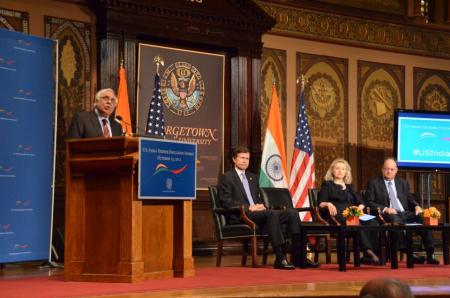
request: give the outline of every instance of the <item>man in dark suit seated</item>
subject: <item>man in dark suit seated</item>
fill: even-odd
[[[380,210],[385,221],[394,224],[415,223],[422,223],[423,219],[420,215],[422,209],[415,200],[413,196],[409,191],[409,186],[406,180],[396,177],[398,169],[394,158],[389,158],[384,161],[382,169],[382,176],[371,180],[367,184],[365,196],[366,204],[374,211],[378,209]],[[420,234],[427,256],[427,263],[432,264],[439,264],[438,260],[434,258],[434,245],[431,232],[426,230],[420,230]],[[405,240],[402,232],[399,235],[399,249],[404,250]],[[415,263],[423,263],[425,260],[418,257],[414,257]]]
[[[246,171],[249,165],[250,155],[249,150],[245,147],[238,147],[233,151],[232,158],[234,165],[233,169],[226,172],[222,177],[219,188],[219,194],[223,207],[229,209],[235,207],[245,206],[247,216],[259,226],[265,230],[268,235],[276,256],[274,267],[280,269],[294,269],[300,266],[300,220],[298,212],[294,210],[267,210],[259,196],[259,180],[257,175]],[[283,224],[287,224],[289,232],[292,237],[292,249],[293,265],[286,260],[283,249],[285,242],[281,226]],[[241,222],[240,215],[236,213],[227,216],[227,220],[234,223]],[[318,267],[318,264],[308,260],[306,264],[310,267]]]
[[[77,138],[85,138],[106,137],[119,136],[123,135],[121,125],[111,117],[117,105],[117,98],[113,89],[108,88],[106,89],[102,89],[97,92],[95,96],[95,106],[93,111],[85,111],[77,112],[73,117],[67,137],[68,139]]]

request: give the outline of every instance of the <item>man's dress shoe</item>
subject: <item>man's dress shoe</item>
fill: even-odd
[[[317,268],[321,265],[318,263],[314,262],[309,259],[306,259],[306,267],[309,268]],[[301,263],[297,261],[295,261],[294,264],[295,267],[301,267]]]
[[[308,259],[306,261],[306,267],[311,268],[317,268],[321,265],[317,262],[311,261],[312,260]]]
[[[281,259],[283,260],[276,260],[274,264],[274,268],[276,269],[293,270],[296,268],[285,259]]]
[[[437,258],[431,257],[433,258],[427,258],[427,263],[429,264],[438,265],[440,263],[439,260],[435,259]]]

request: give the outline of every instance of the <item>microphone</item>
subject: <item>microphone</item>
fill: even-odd
[[[136,137],[146,136],[145,131],[145,130],[139,127],[137,127],[131,123],[128,122],[123,120],[123,117],[119,115],[116,115],[114,119],[116,122],[122,125],[122,123],[125,124],[125,128],[124,135],[130,135]],[[132,129],[136,129],[136,133],[131,132],[129,133],[127,132],[127,128],[128,124]],[[143,134],[139,133],[137,131],[144,132]]]
[[[122,116],[118,115],[116,115],[114,119],[116,122],[120,124],[122,128],[122,132],[125,136],[128,135],[127,131],[128,123],[127,123],[123,120]],[[124,129],[124,125],[121,124],[125,124],[125,132]]]

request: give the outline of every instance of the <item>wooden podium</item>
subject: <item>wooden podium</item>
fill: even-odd
[[[195,275],[192,253],[192,202],[180,200],[138,200],[138,139],[130,137],[115,137],[107,139],[103,138],[67,140],[65,243],[65,281],[133,282],[150,279],[173,277],[186,277]]]

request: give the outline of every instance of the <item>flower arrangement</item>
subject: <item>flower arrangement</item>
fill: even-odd
[[[359,217],[363,215],[362,209],[361,211],[357,206],[351,206],[347,208],[342,212],[342,216],[343,214],[344,218],[351,217]]]
[[[424,209],[423,212],[423,217],[428,218],[440,218],[441,214],[435,207],[431,207],[427,209]]]

